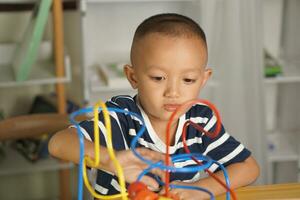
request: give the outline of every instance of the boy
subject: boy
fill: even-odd
[[[109,107],[114,107],[128,110],[140,114],[146,123],[146,131],[138,142],[139,152],[145,157],[154,161],[164,160],[166,137],[166,126],[173,111],[179,106],[189,100],[197,99],[201,90],[212,73],[211,69],[206,68],[207,60],[207,47],[205,35],[199,25],[189,18],[176,14],[160,14],[148,18],[139,25],[135,33],[131,49],[131,65],[124,66],[124,71],[132,87],[137,90],[137,95],[133,98],[129,96],[116,96],[105,104]],[[257,178],[259,171],[257,163],[246,148],[227,133],[223,127],[217,138],[211,139],[192,128],[187,129],[187,143],[191,152],[200,153],[209,156],[226,166],[230,178],[231,188],[235,188],[250,184]],[[111,113],[113,143],[118,160],[123,167],[125,178],[128,183],[135,181],[139,173],[147,166],[135,157],[128,148],[132,139],[141,126],[138,120],[125,114]],[[189,109],[186,113],[177,118],[171,127],[171,137],[170,155],[184,153],[181,135],[184,122],[190,120],[202,126],[209,131],[213,131],[217,122],[212,112],[207,106],[196,104]],[[53,136],[49,144],[50,153],[57,157],[78,163],[79,157],[78,139],[75,128],[70,128],[59,132]],[[109,160],[105,144],[105,137],[101,134],[101,165],[98,171],[95,189],[102,194],[114,194],[119,192],[115,169]],[[216,195],[226,192],[223,187],[210,177],[200,179],[199,173],[171,173],[170,180],[173,184],[183,184],[204,187]],[[81,122],[82,129],[85,134],[85,153],[93,158],[93,120]],[[204,199],[208,198],[207,194],[196,191],[177,189],[171,189],[182,199]],[[148,185],[155,188],[158,184],[151,178],[146,176],[141,180]],[[213,171],[218,177],[224,181],[224,177],[221,171],[219,172],[217,166],[212,165],[209,170]],[[187,163],[175,163],[173,165],[182,167],[195,164],[191,162]],[[99,125],[103,124],[103,117],[99,114]],[[105,132],[103,126],[99,126],[101,132]],[[161,174],[158,169],[152,173]],[[72,148],[68,148],[68,144],[72,144]]]

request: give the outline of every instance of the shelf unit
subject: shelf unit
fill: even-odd
[[[293,76],[281,76],[270,78],[265,78],[265,83],[268,84],[276,84],[291,83],[295,83],[299,82],[300,84],[300,75],[297,75]]]
[[[2,58],[0,62],[0,88],[12,87],[19,86],[25,86],[45,84],[65,83],[71,81],[71,77],[70,72],[71,68],[70,57],[67,55],[65,55],[64,62],[64,70],[66,73],[64,77],[57,77],[55,73],[55,69],[53,61],[50,60],[51,55],[51,48],[50,41],[44,41],[41,45],[39,51],[44,53],[40,56],[47,59],[42,59],[42,58],[35,62],[33,66],[29,76],[27,80],[23,81],[16,81],[15,78],[12,67],[10,64],[10,62],[13,56],[12,55],[15,50],[16,44],[9,43],[5,44],[0,44],[0,57]]]
[[[277,182],[276,177],[280,179],[280,173],[275,171],[276,165],[280,166],[286,162],[291,163],[290,167],[294,168],[297,164],[298,169],[295,176],[288,170],[285,171],[285,176],[289,177],[293,176],[293,178],[298,176],[298,181],[300,181],[300,146],[298,142],[300,138],[300,128],[297,124],[297,120],[292,120],[297,116],[296,112],[300,110],[296,98],[300,97],[294,94],[300,86],[300,63],[298,51],[300,47],[295,41],[300,30],[297,25],[299,9],[299,2],[285,1],[279,0],[273,1],[263,0],[264,40],[264,46],[279,63],[282,67],[282,75],[270,78],[265,78],[264,84],[265,86],[265,105],[267,137],[268,146],[267,159],[268,170],[267,175],[267,183],[273,183]],[[284,178],[283,181],[289,181]]]
[[[276,177],[275,168],[276,170],[276,165],[283,162],[290,162],[298,164],[299,167],[300,162],[299,164],[300,155],[299,157],[300,150],[297,143],[295,143],[295,141],[299,141],[300,137],[299,138],[300,132],[293,132],[289,133],[285,132],[275,132],[269,133],[267,136],[268,143],[267,162],[268,171],[267,172],[267,182],[272,185],[275,181]],[[298,173],[298,175],[298,182],[300,179],[299,180],[300,177]]]
[[[300,84],[300,75],[295,75],[293,76],[281,76],[270,78],[265,78],[265,82],[266,94],[265,98],[266,116],[267,116],[266,120],[268,149],[267,154],[267,169],[268,167],[267,176],[267,182],[270,184],[274,183],[276,178],[275,170],[276,164],[284,162],[291,162],[298,163],[298,167],[300,168],[300,148],[298,144],[293,141],[299,141],[300,137],[300,131],[295,131],[289,132],[280,130],[280,127],[277,127],[278,119],[278,100],[279,90],[280,86],[291,84]],[[298,180],[300,180],[300,174],[298,171]]]
[[[63,36],[63,24],[62,15],[63,5],[61,0],[51,0],[53,29],[53,50],[54,48],[52,61],[47,59],[42,61],[38,59],[35,63],[38,67],[33,67],[32,72],[27,80],[17,82],[13,76],[12,69],[9,61],[15,61],[11,59],[6,58],[12,58],[11,54],[13,53],[16,46],[15,44],[0,44],[0,52],[5,54],[1,58],[0,65],[0,89],[3,88],[19,86],[29,86],[45,84],[55,84],[56,88],[58,112],[63,115],[66,111],[66,99],[64,83],[70,81],[70,61],[69,57],[65,55]],[[70,170],[73,166],[73,164],[67,163],[50,158],[46,159],[34,164],[28,162],[16,152],[8,148],[6,150],[7,155],[6,159],[1,162],[0,171],[1,176],[13,176],[25,173],[34,173],[38,171],[44,171],[55,170],[59,171],[59,179],[60,183],[59,185],[60,199],[66,200],[71,199],[70,184]],[[31,11],[37,1],[23,0],[14,0],[12,1],[0,1],[0,12],[6,12]],[[43,43],[40,48],[43,48]]]
[[[278,112],[280,88],[283,87],[287,87],[291,84],[300,84],[300,74],[297,69],[297,65],[295,65],[294,61],[291,61],[292,64],[285,62],[283,75],[267,78],[264,79],[266,94],[265,98],[266,116],[267,116],[266,120],[268,149],[267,154],[267,165],[268,169],[267,176],[267,182],[270,184],[276,182],[276,176],[275,169],[277,164],[285,162],[289,162],[296,163],[300,170],[300,146],[293,141],[299,141],[300,137],[300,130],[290,131],[282,131],[278,125]],[[298,181],[300,181],[300,172],[298,172]],[[300,70],[300,64],[299,67]]]
[[[42,40],[49,17],[49,13],[51,12],[52,0],[48,0],[37,3],[37,2],[25,0],[13,0],[8,3],[0,2],[0,7],[8,7],[12,8],[16,6],[21,9],[24,5],[32,5],[31,14],[21,39],[15,43],[8,43],[0,44],[0,87],[6,87],[41,84],[64,82],[70,81],[70,60],[68,55],[64,55],[64,65],[66,73],[66,76],[61,77],[57,77],[55,73],[55,64],[53,61],[53,50],[54,48],[50,40]],[[8,12],[7,10],[3,9],[2,12]]]

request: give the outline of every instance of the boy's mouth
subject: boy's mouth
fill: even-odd
[[[180,105],[181,104],[164,104],[164,106],[163,106],[166,111],[170,112],[174,112]]]

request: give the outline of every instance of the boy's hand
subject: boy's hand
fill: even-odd
[[[136,181],[139,174],[145,169],[149,167],[149,166],[140,160],[135,156],[131,150],[122,150],[124,151],[120,151],[116,152],[116,156],[121,166],[122,166],[126,182],[131,183]],[[137,148],[137,152],[142,156],[145,158],[154,162],[158,162],[159,161],[164,160],[164,155],[158,152],[153,151],[145,148]],[[159,186],[157,182],[152,178],[148,176],[145,176],[140,180],[148,186],[156,190]],[[155,169],[150,172],[159,176],[163,176],[163,171],[158,169]],[[112,163],[110,168],[111,168],[116,175],[117,173]]]

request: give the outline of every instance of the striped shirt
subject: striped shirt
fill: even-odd
[[[219,134],[216,138],[212,139],[202,133],[199,133],[194,127],[188,126],[186,136],[186,142],[189,149],[192,153],[198,153],[211,158],[226,166],[237,162],[241,162],[250,156],[251,152],[226,132],[223,126]],[[158,152],[166,153],[166,145],[158,136],[155,132],[148,117],[141,107],[137,104],[136,97],[124,96],[116,96],[107,101],[105,106],[112,108],[124,109],[138,114],[143,117],[146,126],[146,130],[142,136],[138,141],[137,147],[143,147],[151,149]],[[201,104],[196,104],[180,117],[177,129],[175,135],[175,140],[174,144],[170,146],[169,151],[170,155],[185,154],[183,143],[181,137],[184,123],[189,120],[202,126],[207,131],[213,131],[216,125],[216,118],[212,111],[208,106]],[[129,149],[132,140],[141,127],[141,121],[135,117],[122,113],[110,112],[112,131],[112,139],[114,150],[122,150]],[[105,195],[115,194],[120,192],[120,188],[117,176],[109,172],[102,170],[97,170],[95,188],[98,193]],[[200,180],[200,172],[194,173],[175,173],[170,173],[170,181],[179,180],[187,182],[194,182]],[[94,140],[93,125],[93,120],[88,120],[80,123],[81,129],[87,139],[92,141]],[[106,146],[106,133],[102,114],[100,114],[98,126],[100,131],[100,142],[102,146]],[[174,166],[181,167],[196,165],[195,161],[191,160],[189,161],[174,163]],[[213,171],[218,170],[218,165],[212,164],[208,170]]]

